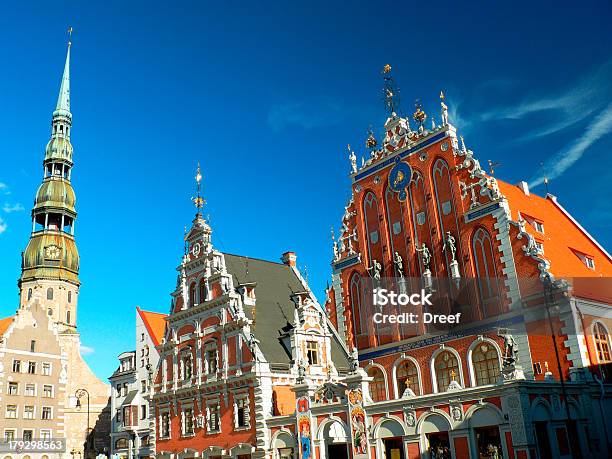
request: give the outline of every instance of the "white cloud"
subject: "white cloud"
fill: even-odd
[[[13,205],[11,205],[7,203],[5,203],[2,209],[5,213],[17,212],[25,210],[22,204],[21,203],[17,203]]]
[[[8,188],[8,186],[4,183],[0,182],[0,190],[4,190]]]
[[[345,118],[347,110],[339,105],[331,102],[323,103],[310,103],[300,102],[296,103],[277,104],[271,107],[268,113],[267,121],[270,127],[275,131],[279,131],[292,125],[300,127],[304,129],[310,129],[336,125]]]
[[[582,157],[585,151],[594,143],[602,137],[612,132],[612,102],[604,110],[599,113],[587,127],[583,135],[574,141],[571,145],[557,153],[554,157],[547,161],[545,167],[549,179],[553,179],[561,175]],[[544,177],[543,172],[531,180],[530,186],[536,186],[544,182]]]
[[[4,233],[6,230],[8,225],[6,224],[2,218],[0,218],[0,234]]]
[[[94,353],[95,351],[95,349],[91,347],[81,344],[80,347],[80,351],[81,355],[89,355]]]

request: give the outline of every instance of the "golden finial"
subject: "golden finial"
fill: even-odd
[[[445,99],[445,96],[443,91],[440,91],[440,96],[439,96],[442,101],[446,100]]]
[[[456,376],[456,372],[453,370],[450,371],[451,380],[454,381],[455,381]]]
[[[392,68],[390,64],[385,64],[382,70],[382,71],[383,74],[387,74],[391,72]]]
[[[197,195],[192,200],[197,209],[199,214],[201,208],[204,206],[205,202],[201,195],[201,183],[202,177],[201,173],[200,164],[198,160],[197,172],[195,177],[196,183],[196,191]]]
[[[421,124],[424,122],[427,117],[426,113],[423,110],[421,105],[418,99],[415,103],[415,109],[416,109],[413,115],[413,119]]]

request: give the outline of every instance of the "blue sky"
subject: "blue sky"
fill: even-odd
[[[73,25],[72,78],[73,143],[75,148],[74,184],[78,200],[77,239],[81,255],[79,326],[88,362],[102,379],[115,370],[117,354],[133,347],[135,306],[167,313],[182,249],[183,227],[191,222],[194,169],[198,160],[202,163],[204,193],[212,220],[214,244],[224,251],[275,260],[286,250],[297,251],[299,267],[306,268],[313,288],[321,298],[330,270],[330,226],[337,227],[350,194],[346,143],[352,144],[360,157],[369,124],[379,133],[385,118],[379,70],[391,62],[401,94],[403,112],[411,113],[418,97],[428,113],[439,119],[438,91],[447,93],[451,119],[484,165],[488,158],[500,163],[495,175],[512,183],[524,178],[535,185],[541,183],[542,162],[550,178],[550,191],[608,250],[611,246],[610,155],[612,148],[612,36],[610,3],[473,2],[472,6],[455,2],[345,2],[278,2],[12,2],[0,6],[1,120],[3,135],[0,185],[0,317],[13,313],[18,303],[16,282],[20,272],[20,254],[27,244],[30,228],[29,209],[42,176],[41,164],[63,68],[67,25]]]

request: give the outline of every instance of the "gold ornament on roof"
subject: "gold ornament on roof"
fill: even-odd
[[[440,91],[440,96],[439,96],[442,101],[446,100],[445,99],[445,96],[443,91]]]
[[[377,141],[371,129],[368,132],[368,136],[365,143],[367,148],[370,149],[374,149],[377,145]]]
[[[383,75],[384,74],[389,74],[392,69],[392,68],[390,64],[385,64],[382,70]]]
[[[197,170],[195,178],[196,182],[196,197],[192,197],[192,201],[199,212],[201,208],[203,208],[205,201],[201,196],[201,182],[202,178],[200,166],[200,163],[198,162]]]
[[[426,113],[423,110],[420,103],[417,101],[415,104],[416,109],[413,115],[413,119],[421,124],[424,122],[427,117]]]

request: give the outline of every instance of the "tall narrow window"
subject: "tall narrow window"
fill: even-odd
[[[458,380],[459,370],[458,361],[454,354],[449,351],[443,351],[435,358],[434,366],[438,392],[443,392],[447,390],[451,382]]]
[[[68,295],[68,303],[71,303],[72,299],[72,293],[73,292],[69,291],[67,297]]]
[[[30,348],[30,352],[34,353],[36,348],[36,342],[35,340],[31,340]]]
[[[47,291],[47,300],[53,300],[54,296],[54,292],[52,288],[48,288]]]
[[[501,312],[491,309],[498,295],[497,277],[494,254],[491,236],[485,229],[479,228],[474,234],[472,238],[472,248],[478,288],[478,292],[483,305],[483,313],[485,317]]]
[[[414,362],[410,360],[405,360],[397,367],[397,378],[398,396],[402,397],[405,390],[409,388],[418,396],[420,392],[420,388],[418,370]]]
[[[484,385],[496,383],[499,378],[500,373],[499,358],[498,354],[495,348],[491,343],[483,342],[474,349],[472,353],[472,361],[476,385]]]
[[[198,288],[199,292],[199,299],[200,303],[206,301],[207,299],[207,290],[206,283],[205,279],[200,279]]]
[[[368,376],[373,378],[369,385],[370,395],[373,401],[376,402],[387,400],[386,387],[384,375],[382,370],[378,367],[372,366],[367,371]]]
[[[354,273],[350,282],[350,296],[351,312],[353,320],[353,324],[356,335],[360,335],[366,332],[366,328],[361,325],[361,318],[368,317],[364,315],[365,304],[362,303],[361,288],[361,277],[358,273]]]
[[[32,289],[30,289],[32,288],[28,289],[28,293],[27,297],[28,301],[31,300],[32,296]]]
[[[316,341],[308,341],[307,344],[307,359],[309,364],[312,365],[319,365],[319,351],[318,342]]]
[[[71,323],[71,311],[67,311],[66,314],[66,323],[69,324]]]
[[[189,307],[192,307],[196,305],[196,284],[194,283],[192,283],[189,288]]]
[[[382,263],[382,247],[379,220],[378,205],[377,199],[374,193],[370,191],[365,196],[363,202],[363,212],[365,224],[365,230],[368,252],[368,265],[371,267],[373,260],[377,260],[380,263]]]
[[[600,363],[608,363],[612,361],[611,356],[609,340],[609,336],[606,329],[600,322],[596,322],[594,326],[594,338],[598,361]]]

